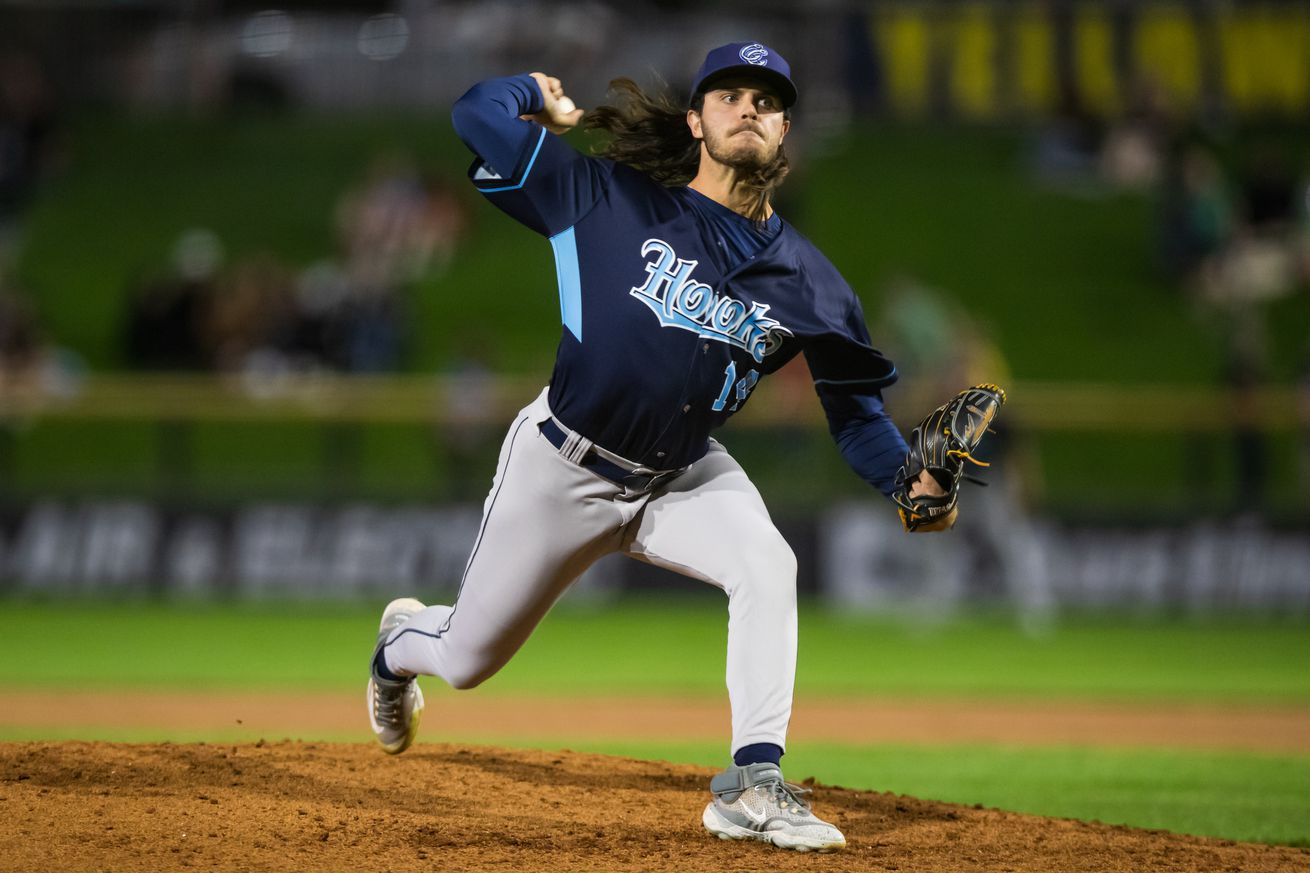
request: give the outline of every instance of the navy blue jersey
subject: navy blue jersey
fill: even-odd
[[[754,256],[778,235],[782,228],[782,219],[776,212],[762,223],[757,223],[702,194],[690,188],[684,188],[687,204],[698,211],[703,219],[708,223],[717,243],[722,267],[726,270],[732,269]]]
[[[642,173],[609,160],[585,156],[537,124],[518,118],[542,110],[542,96],[532,77],[518,76],[475,85],[453,108],[455,129],[477,157],[469,172],[473,182],[497,208],[550,240],[555,255],[563,328],[549,393],[550,407],[561,422],[612,452],[660,470],[685,466],[705,455],[710,433],[745,405],[759,379],[804,353],[839,447],[857,472],[887,494],[907,448],[882,408],[880,390],[897,378],[893,364],[873,348],[858,299],[831,263],[795,229],[780,219],[753,242],[705,207],[703,195],[686,188],[662,186]]]

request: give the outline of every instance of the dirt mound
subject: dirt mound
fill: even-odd
[[[243,745],[141,745],[94,743],[0,743],[0,870],[152,870],[193,866],[213,870],[605,870],[921,870],[1310,870],[1310,851],[1230,842],[925,802],[905,797],[816,785],[816,810],[845,830],[849,850],[829,857],[788,853],[765,845],[722,842],[706,834],[698,823],[711,771],[698,767],[593,755],[423,744],[394,759],[367,745],[262,743]]]

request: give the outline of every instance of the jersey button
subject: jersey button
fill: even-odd
[[[691,409],[691,404],[686,404],[688,405],[684,405],[683,410],[682,410],[684,414],[688,413]]]
[[[657,458],[661,458],[665,457],[666,453],[662,451],[656,453]]]

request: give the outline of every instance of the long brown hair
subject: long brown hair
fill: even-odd
[[[700,158],[700,141],[692,136],[686,121],[687,107],[673,97],[667,87],[654,96],[646,94],[637,83],[627,77],[610,81],[609,92],[612,102],[589,110],[581,121],[585,129],[605,131],[609,137],[593,148],[594,153],[635,169],[668,187],[685,186],[697,175]],[[758,195],[748,217],[756,221],[764,221],[768,202],[789,171],[789,163],[781,143],[774,158],[747,178],[746,185]],[[700,113],[703,104],[703,94],[694,97],[690,108]]]

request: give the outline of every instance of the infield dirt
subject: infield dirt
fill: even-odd
[[[848,836],[848,850],[829,856],[802,855],[759,844],[722,842],[704,832],[699,823],[711,770],[683,765],[582,754],[423,744],[393,759],[370,745],[286,742],[225,745],[50,743],[0,743],[0,870],[160,870],[194,867],[222,871],[273,870],[652,870],[721,872],[725,870],[1108,871],[1310,871],[1310,850],[1241,843],[920,801],[901,796],[814,785],[816,812],[838,824]]]

